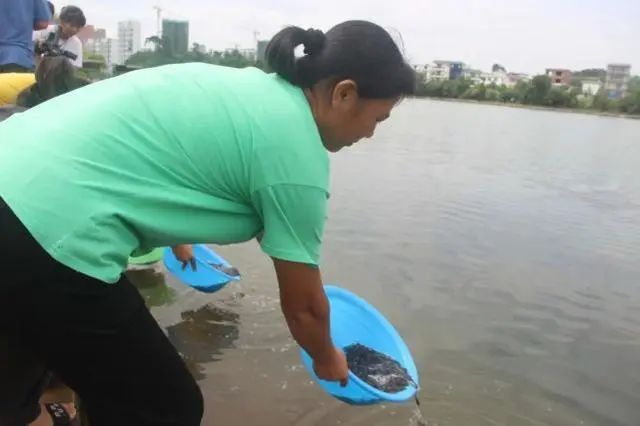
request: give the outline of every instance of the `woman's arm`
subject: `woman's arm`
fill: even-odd
[[[330,336],[329,319],[329,304],[322,286],[321,275],[319,269],[302,263],[291,262],[273,258],[280,289],[280,298],[282,310],[292,335],[299,345],[304,348],[314,361],[314,370],[320,379],[334,381],[340,381],[342,385],[346,385],[348,374],[347,362],[343,352],[334,346]]]

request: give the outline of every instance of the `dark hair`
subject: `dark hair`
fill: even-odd
[[[44,56],[36,69],[36,83],[19,94],[16,104],[25,107],[30,108],[50,99],[89,84],[88,80],[77,75],[75,67],[63,56]]]
[[[49,8],[52,20],[55,14],[55,7],[51,1],[47,1],[48,8]]]
[[[287,81],[302,88],[307,88],[324,79],[331,79],[337,82],[346,79],[353,79],[358,86],[358,94],[365,98],[390,98],[414,94],[416,79],[414,70],[404,59],[400,50],[387,31],[373,23],[365,21],[347,21],[333,27],[325,34],[318,30],[312,29],[305,30],[294,26],[285,28],[275,35],[267,46],[265,56],[268,66]],[[296,58],[295,50],[298,45],[304,45],[304,56]]]
[[[86,24],[86,19],[84,15],[82,10],[78,7],[74,6],[66,6],[61,9],[59,17],[61,21],[67,22],[77,27],[84,27]]]

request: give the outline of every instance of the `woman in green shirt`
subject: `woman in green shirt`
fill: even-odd
[[[137,71],[91,85],[52,100],[0,123],[0,260],[5,277],[0,283],[0,339],[10,343],[0,349],[0,377],[11,377],[0,383],[0,423],[10,425],[31,421],[38,409],[26,404],[44,369],[52,370],[85,401],[92,425],[199,425],[203,407],[201,393],[176,352],[146,308],[136,290],[122,274],[130,253],[139,248],[171,245],[180,261],[190,261],[192,243],[237,243],[260,236],[261,249],[272,258],[279,283],[282,310],[293,337],[312,357],[318,377],[345,383],[348,371],[344,354],[333,345],[329,332],[329,309],[318,266],[329,187],[329,154],[373,135],[377,124],[386,119],[401,97],[414,93],[415,75],[386,30],[366,21],[347,21],[326,32],[289,27],[277,34],[267,47],[266,58],[275,75],[253,69],[238,70],[203,64],[174,65]],[[304,54],[296,58],[295,48],[304,45]],[[15,397],[17,387],[26,392]]]

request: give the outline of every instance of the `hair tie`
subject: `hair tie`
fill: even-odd
[[[314,55],[320,52],[320,51],[324,45],[326,38],[325,34],[320,30],[310,28],[306,30],[303,44],[304,46],[304,54],[309,55]]]

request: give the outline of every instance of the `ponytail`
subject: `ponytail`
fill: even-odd
[[[290,83],[306,89],[323,79],[332,79],[336,80],[351,79],[357,83],[359,95],[366,98],[391,98],[413,94],[415,90],[415,72],[411,66],[406,63],[398,47],[390,36],[382,27],[367,21],[347,21],[335,26],[325,34],[321,30],[311,29],[306,30],[293,26],[285,28],[275,35],[268,45],[265,54],[268,67]],[[304,45],[304,56],[297,58],[294,52],[299,45]]]
[[[265,56],[268,66],[279,75],[294,85],[304,85],[305,81],[304,76],[300,75],[298,63],[299,61],[295,56],[295,50],[298,46],[304,45],[304,55],[311,56],[317,54],[322,48],[325,41],[325,36],[323,32],[319,30],[311,29],[305,30],[299,27],[291,26],[282,30],[273,37],[266,49]]]

